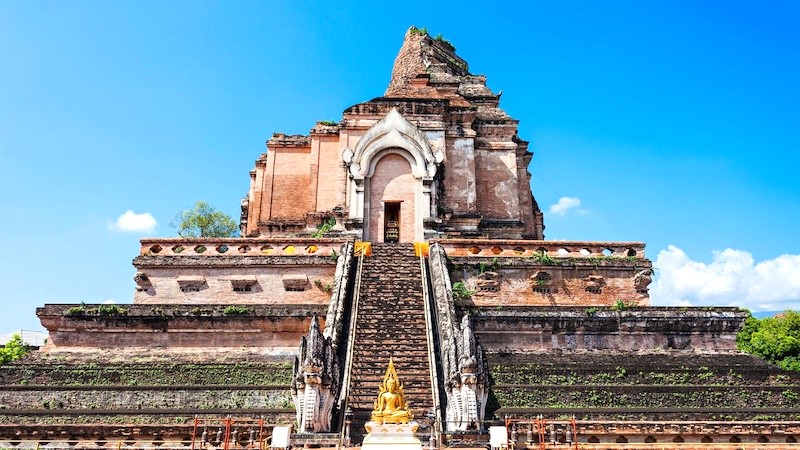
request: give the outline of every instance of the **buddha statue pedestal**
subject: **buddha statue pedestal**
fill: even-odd
[[[383,380],[379,386],[379,394],[374,403],[374,408],[371,414],[372,420],[366,423],[365,427],[368,433],[362,444],[362,450],[421,450],[422,444],[415,434],[420,424],[413,421],[413,415],[406,401],[403,386],[397,375],[392,358],[390,358],[387,370]]]
[[[419,426],[417,422],[412,421],[407,423],[380,423],[371,421],[364,424],[368,433],[365,437],[361,446],[362,450],[422,450],[422,445],[420,439],[416,437],[416,432]]]

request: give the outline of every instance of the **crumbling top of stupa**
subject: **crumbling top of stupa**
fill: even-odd
[[[497,96],[485,85],[487,79],[481,75],[473,75],[469,73],[467,62],[455,54],[455,47],[441,37],[433,38],[425,31],[412,26],[406,33],[403,44],[394,62],[391,80],[384,97],[419,98],[448,98],[452,99],[476,97],[492,98]]]

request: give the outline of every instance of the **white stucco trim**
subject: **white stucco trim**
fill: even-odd
[[[433,151],[423,132],[403,117],[395,107],[386,116],[370,128],[359,140],[353,150],[347,149],[342,154],[343,161],[349,164],[349,172],[354,178],[361,179],[369,176],[371,168],[375,170],[372,161],[381,151],[390,148],[401,148],[409,152],[413,159],[411,166],[413,175],[419,179],[431,179],[435,176],[438,164],[444,159],[444,154],[441,150]]]

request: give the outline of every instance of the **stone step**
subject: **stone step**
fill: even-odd
[[[418,344],[412,347],[391,347],[384,348],[376,342],[367,339],[363,339],[364,343],[368,345],[354,349],[354,353],[361,358],[367,358],[371,360],[383,360],[388,364],[389,357],[394,357],[397,363],[401,363],[408,360],[416,360],[417,357],[427,355],[427,349],[418,347],[428,344],[425,339],[415,339],[409,342]]]
[[[402,381],[404,387],[412,388],[416,389],[418,387],[426,387],[430,383],[430,379],[427,374],[421,374],[421,373],[414,376],[406,376]],[[369,375],[352,382],[351,388],[369,386],[371,388],[381,383],[383,378],[383,375],[378,376],[377,374]]]

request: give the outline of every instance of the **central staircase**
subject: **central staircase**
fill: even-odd
[[[432,409],[433,405],[422,275],[419,257],[414,256],[413,244],[373,244],[372,256],[364,257],[361,269],[361,280],[353,346],[353,358],[348,400],[348,406],[354,412],[351,433],[354,443],[360,443],[365,432],[364,425],[369,418],[390,358],[393,357],[398,377],[403,384],[406,399],[415,418],[423,417]]]

